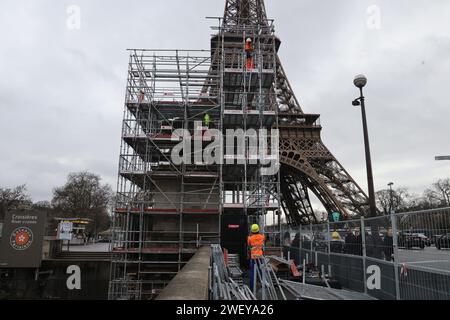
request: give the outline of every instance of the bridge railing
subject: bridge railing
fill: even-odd
[[[339,222],[302,226],[296,229],[290,228],[283,230],[285,249],[285,253],[298,264],[306,263],[318,268],[337,280],[342,287],[361,292],[365,292],[380,299],[450,299],[450,208],[394,214],[372,218],[364,218]]]

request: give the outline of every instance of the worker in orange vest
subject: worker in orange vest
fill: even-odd
[[[250,289],[254,291],[254,276],[256,260],[257,259],[262,257],[264,253],[263,248],[265,241],[265,237],[262,233],[261,235],[259,227],[256,223],[251,226],[251,234],[248,238],[247,241],[250,251],[250,274],[249,272],[250,280]]]
[[[246,66],[247,70],[252,70],[254,69],[253,56],[253,50],[254,52],[253,44],[251,38],[248,38],[246,41],[245,46],[245,50],[247,59],[246,62]]]

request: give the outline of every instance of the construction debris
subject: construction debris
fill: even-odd
[[[284,288],[292,295],[293,299],[298,300],[377,300],[372,297],[366,294],[344,290],[334,289],[328,287],[324,287],[300,283],[286,280],[280,279],[280,285]]]
[[[212,271],[211,282],[212,300],[256,300],[256,298],[247,285],[243,285],[242,272],[239,267],[239,259],[234,255],[228,255],[228,268],[226,265],[222,248],[218,245],[211,245],[212,251]]]

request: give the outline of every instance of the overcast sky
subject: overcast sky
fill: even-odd
[[[0,186],[9,187],[26,183],[34,201],[51,199],[53,187],[64,184],[68,173],[84,170],[100,174],[106,183],[116,186],[128,54],[126,48],[208,49],[211,23],[205,16],[222,16],[225,0],[70,0],[0,0]],[[285,69],[305,112],[321,114],[324,142],[360,185],[366,189],[365,165],[360,110],[350,103],[359,94],[351,82],[357,73],[365,73],[369,80],[366,90],[368,118],[376,189],[385,188],[389,181],[419,193],[436,179],[450,176],[450,162],[435,162],[434,155],[450,154],[450,0],[266,0],[268,16],[275,19],[276,32],[282,41],[280,55]],[[66,22],[74,22],[66,11],[72,4],[80,7],[80,28],[70,29]]]

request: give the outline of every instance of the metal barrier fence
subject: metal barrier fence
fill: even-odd
[[[395,214],[372,218],[367,218],[338,222],[331,222],[315,225],[301,226],[297,230],[290,228],[283,230],[285,255],[294,260],[299,265],[305,263],[321,268],[338,281],[342,287],[360,292],[364,292],[378,299],[441,299],[450,300],[450,208]]]

